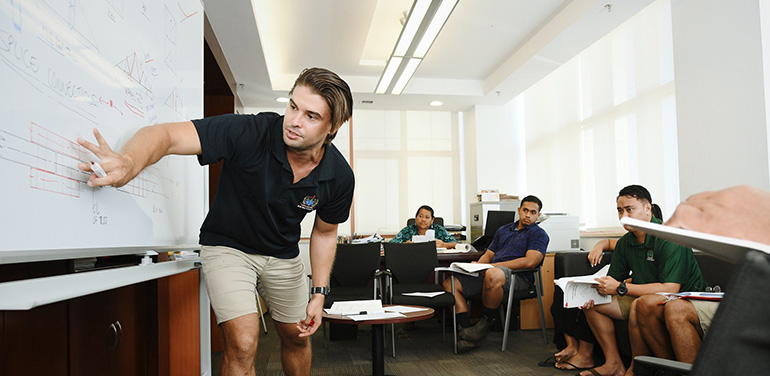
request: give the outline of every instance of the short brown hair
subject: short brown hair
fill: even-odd
[[[332,129],[330,134],[326,136],[325,144],[330,144],[343,124],[350,119],[352,115],[353,101],[351,90],[347,83],[339,77],[336,73],[324,68],[306,68],[300,74],[289,93],[291,95],[297,86],[304,86],[324,98],[330,111]]]

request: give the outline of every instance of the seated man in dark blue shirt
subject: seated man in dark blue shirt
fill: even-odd
[[[511,277],[517,278],[514,296],[520,291],[528,291],[534,280],[533,273],[513,274],[513,270],[535,268],[542,262],[550,239],[545,231],[535,223],[542,208],[542,202],[536,197],[531,195],[522,199],[518,212],[520,220],[504,226],[497,230],[489,247],[477,262],[491,264],[495,267],[481,272],[478,277],[455,274],[455,291],[457,323],[463,328],[459,333],[461,339],[458,343],[458,352],[466,352],[478,346],[494,324],[497,310],[508,292]],[[466,297],[482,296],[483,316],[476,325],[470,326]],[[443,284],[446,291],[452,291],[451,279],[446,279]]]

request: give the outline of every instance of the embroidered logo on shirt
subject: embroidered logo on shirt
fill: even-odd
[[[653,250],[648,250],[647,252],[647,256],[646,260],[654,262],[655,261],[654,257]]]
[[[316,196],[315,195],[311,196],[307,195],[309,196],[305,196],[301,203],[298,206],[298,207],[308,211],[313,211],[317,205],[318,204],[318,200]]]

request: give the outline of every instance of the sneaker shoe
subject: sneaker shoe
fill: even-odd
[[[478,347],[478,344],[470,342],[470,341],[463,340],[459,340],[457,344],[457,352],[460,353],[464,353],[474,349]]]
[[[488,321],[486,317],[482,317],[473,327],[467,328],[462,329],[459,333],[460,338],[467,341],[472,343],[477,344],[486,337],[491,328],[493,327],[496,320],[489,320]]]

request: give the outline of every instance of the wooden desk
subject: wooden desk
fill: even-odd
[[[420,306],[409,306],[412,307],[421,308],[424,310],[410,313],[404,313],[405,317],[387,319],[356,321],[346,316],[338,315],[323,314],[323,318],[331,323],[351,325],[372,325],[372,375],[379,376],[384,376],[384,325],[424,320],[434,316],[434,309]],[[391,305],[385,305],[382,307],[387,307]]]
[[[469,262],[476,261],[485,253],[476,251],[471,251],[467,252],[437,253],[439,266],[449,266],[453,262]]]

